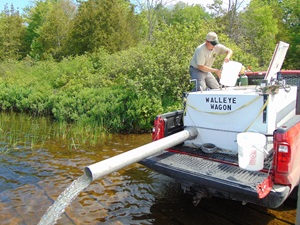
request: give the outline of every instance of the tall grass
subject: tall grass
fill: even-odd
[[[72,124],[64,122],[54,122],[48,117],[34,117],[24,113],[18,113],[12,112],[8,113],[0,112],[0,154],[8,154],[11,150],[26,149],[35,149],[42,148],[47,140],[64,140],[67,144],[70,150],[78,149],[81,144],[94,146],[105,139],[111,137],[99,127],[85,124]]]

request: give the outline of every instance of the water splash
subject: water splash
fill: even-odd
[[[62,192],[52,206],[49,207],[47,211],[43,216],[38,225],[52,225],[56,223],[56,222],[61,216],[64,212],[66,207],[71,204],[71,203],[79,194],[82,191],[87,187],[89,186],[92,181],[92,179],[86,175],[84,174],[76,180],[72,182],[72,184]]]

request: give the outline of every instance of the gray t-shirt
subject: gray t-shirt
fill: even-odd
[[[210,67],[212,67],[217,55],[226,54],[229,50],[227,47],[221,44],[217,44],[212,50],[207,49],[205,42],[197,47],[193,56],[193,57],[190,62],[190,66],[191,66],[198,69],[198,65],[204,65]]]

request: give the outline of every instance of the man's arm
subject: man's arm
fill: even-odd
[[[198,65],[198,69],[204,72],[212,72],[216,73],[216,74],[220,79],[221,74],[221,70],[210,67],[203,65]]]
[[[208,66],[202,65],[198,65],[198,69],[204,72],[211,72],[216,73],[216,74],[220,79],[221,77],[221,71],[220,69],[216,69]],[[232,57],[233,51],[231,49],[227,48],[227,50],[225,54],[226,54],[226,57],[224,58],[224,62],[229,62],[231,57]]]
[[[226,51],[226,56],[224,60],[224,62],[229,62],[230,58],[232,57],[233,51],[232,50],[228,48],[227,53]]]

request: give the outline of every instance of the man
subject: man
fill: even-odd
[[[213,68],[212,66],[214,62],[217,55],[222,55],[222,54],[226,55],[224,61],[225,62],[229,62],[230,58],[232,55],[232,50],[223,45],[219,43],[217,34],[214,32],[209,32],[206,37],[206,41],[202,44],[197,47],[195,51],[194,55],[190,62],[190,66],[189,71],[192,79],[197,79],[197,84],[196,91],[202,90],[206,90],[207,88],[214,89],[219,88],[219,84],[215,77],[212,74],[212,72],[216,74],[220,79],[221,75],[221,70]]]

